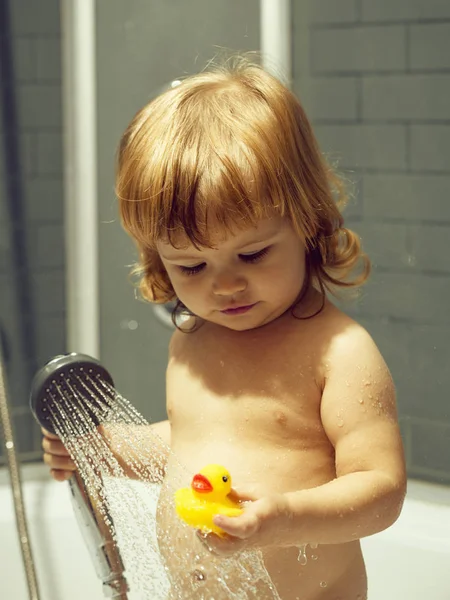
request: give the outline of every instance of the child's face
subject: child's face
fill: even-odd
[[[157,248],[177,296],[192,313],[205,320],[236,330],[245,330],[255,328],[274,320],[290,308],[300,294],[305,274],[305,245],[286,218],[279,217],[259,221],[256,227],[237,229],[230,233],[214,236],[214,248],[197,249],[187,240],[179,249],[165,242],[158,242]]]

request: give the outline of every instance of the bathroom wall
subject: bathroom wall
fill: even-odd
[[[151,304],[136,301],[133,287],[128,279],[129,266],[137,259],[132,244],[121,230],[117,220],[117,207],[113,189],[115,152],[121,134],[136,111],[161,89],[179,76],[201,70],[207,62],[223,49],[238,50],[259,50],[259,1],[223,0],[173,0],[169,3],[164,0],[136,0],[124,2],[120,0],[97,0],[98,169],[100,216],[99,232],[100,236],[101,358],[114,375],[117,387],[147,418],[155,421],[165,418],[165,370],[167,359],[167,346],[171,331],[156,318]]]
[[[133,287],[128,278],[129,268],[136,258],[132,245],[117,223],[117,208],[114,193],[114,156],[121,132],[136,111],[160,89],[178,76],[201,69],[212,56],[222,50],[254,50],[259,48],[259,1],[194,0],[188,4],[179,0],[168,3],[161,0],[96,0],[97,47],[98,199],[99,203],[101,358],[113,375],[118,388],[149,420],[165,419],[164,395],[167,346],[171,331],[154,316],[152,306],[136,301]],[[24,460],[40,458],[40,434],[27,406],[31,375],[52,356],[67,351],[65,329],[65,276],[61,53],[61,18],[59,1],[10,0],[6,3],[9,8],[11,45],[14,74],[13,105],[17,113],[17,125],[13,133],[17,140],[19,159],[12,172],[8,169],[4,153],[5,131],[0,123],[0,323],[5,338],[9,387],[19,451]],[[7,171],[16,181],[15,205],[23,203],[24,221],[11,223],[7,209]],[[13,264],[14,244],[19,238],[27,252],[17,271]],[[26,297],[25,311],[18,301],[21,295]],[[3,84],[6,72],[0,71]]]
[[[61,76],[60,54],[61,42],[59,0],[48,0],[38,3],[31,0],[16,0],[1,4],[10,8],[1,20],[2,40],[0,109],[2,117],[0,121],[0,326],[4,336],[10,394],[19,447],[25,458],[32,458],[39,444],[39,435],[28,408],[28,393],[31,375],[36,367],[52,356],[65,350],[64,249],[62,159]],[[13,84],[8,79],[6,45],[12,52]],[[12,222],[7,209],[9,184],[13,189],[13,208],[15,215]],[[18,241],[23,244],[24,258],[17,266],[13,260]],[[17,161],[14,161],[14,144],[17,143]],[[18,119],[14,122],[11,106]],[[19,218],[22,207],[23,221]],[[8,145],[5,153],[5,141]]]
[[[380,346],[392,371],[397,385],[400,414],[410,476],[445,483],[450,483],[450,412],[448,398],[450,383],[450,259],[450,2],[434,0],[311,0],[307,2],[294,2],[294,90],[304,99],[315,126],[323,150],[345,175],[355,181],[354,197],[346,212],[348,225],[358,232],[375,265],[372,279],[356,306],[348,308],[370,331]]]
[[[356,305],[344,306],[370,330],[386,357],[397,384],[402,428],[410,476],[450,483],[450,414],[446,397],[449,384],[450,284],[449,279],[450,173],[450,3],[436,0],[306,0],[293,3],[293,86],[311,114],[323,149],[355,183],[354,196],[346,212],[348,224],[358,232],[375,265],[372,279]],[[117,386],[150,420],[164,418],[164,369],[170,330],[155,317],[151,305],[136,301],[127,274],[136,257],[133,247],[118,225],[114,187],[114,155],[121,132],[136,110],[162,87],[179,75],[199,70],[222,47],[236,50],[259,49],[259,1],[196,1],[97,0],[98,186],[99,197],[101,357],[116,379]],[[4,152],[5,124],[0,124],[0,325],[5,334],[10,388],[19,448],[25,458],[39,457],[39,431],[32,421],[27,404],[30,372],[50,357],[65,350],[65,329],[60,37],[60,2],[9,1],[18,128],[16,134],[20,160],[13,173],[8,169]],[[7,174],[19,182],[24,204],[25,223],[11,223],[6,210]],[[28,259],[16,270],[12,261],[12,232],[24,241]],[[20,313],[18,298],[29,300],[30,313]]]

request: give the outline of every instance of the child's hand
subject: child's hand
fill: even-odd
[[[238,517],[227,517],[223,515],[214,516],[214,523],[222,529],[228,535],[222,538],[214,534],[206,535],[199,533],[199,537],[212,553],[224,556],[228,556],[246,548],[259,548],[274,545],[278,546],[283,545],[284,532],[289,528],[289,517],[285,498],[281,493],[259,499],[245,504],[244,512]]]
[[[41,429],[43,434],[42,447],[44,451],[43,458],[44,463],[50,467],[51,476],[57,481],[64,481],[68,480],[76,469],[76,466],[70,457],[68,452],[59,438],[55,435],[42,428]]]

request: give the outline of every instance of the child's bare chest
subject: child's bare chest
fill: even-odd
[[[320,390],[312,372],[307,366],[296,363],[293,358],[269,362],[265,357],[251,357],[239,354],[232,357],[224,355],[218,347],[217,352],[200,354],[195,360],[191,357],[190,364],[174,362],[169,367],[167,385],[167,409],[173,425],[180,421],[185,425],[189,423],[208,422],[227,429],[229,434],[246,426],[247,435],[254,429],[260,436],[265,433],[284,438],[298,435],[301,430],[305,432],[316,425],[320,415]]]
[[[320,404],[321,392],[315,353],[286,336],[272,336],[270,343],[261,336],[241,336],[225,335],[221,337],[205,335],[192,344],[189,339],[173,352],[168,371],[167,388],[167,407],[172,426],[172,440],[174,450],[193,457],[200,467],[206,459],[237,465],[246,457],[246,469],[263,472],[268,465],[277,463],[282,470],[286,466],[286,480],[290,479],[290,473],[298,471],[298,465],[304,462],[316,472],[314,465],[323,469],[324,464],[332,466],[332,449],[324,432],[320,418]],[[253,464],[252,454],[258,464]]]
[[[265,336],[258,332],[231,332],[219,330],[201,331],[185,335],[172,353],[168,371],[168,408],[172,413],[189,411],[194,404],[196,408],[202,407],[202,413],[212,410],[226,410],[231,414],[236,411],[241,419],[254,416],[271,413],[270,421],[286,426],[297,417],[301,420],[307,418],[309,413],[317,413],[320,407],[320,386],[317,353],[303,341],[283,331],[271,336]],[[186,394],[189,394],[189,405],[184,410]]]

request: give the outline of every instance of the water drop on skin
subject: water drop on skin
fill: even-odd
[[[322,581],[321,583],[320,581],[320,586],[321,588],[325,588],[327,587],[327,583],[326,581]]]
[[[299,552],[297,560],[303,566],[307,564],[306,546],[302,546],[299,548]]]
[[[207,578],[206,577],[204,573],[198,569],[197,569],[193,571],[192,576],[194,580],[195,581],[199,581],[197,582],[203,581]]]

